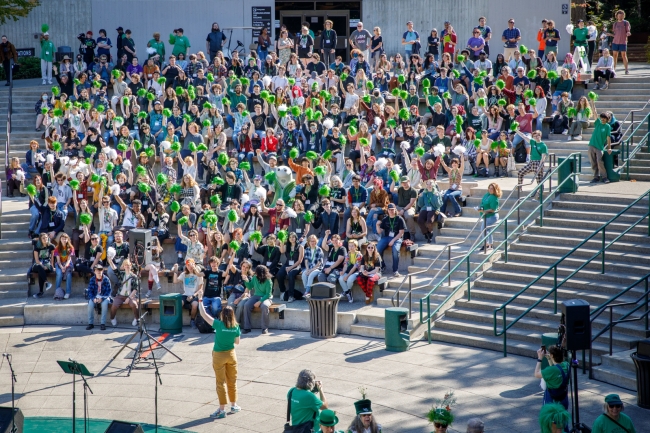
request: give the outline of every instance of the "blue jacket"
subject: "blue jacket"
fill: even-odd
[[[63,213],[59,210],[52,211],[47,204],[39,207],[41,215],[41,223],[40,227],[39,234],[43,233],[52,232],[58,233],[64,230],[65,220],[63,216]]]
[[[93,299],[99,296],[100,297],[105,298],[110,297],[111,291],[111,284],[109,279],[107,275],[104,275],[102,279],[101,285],[101,289],[99,291],[97,281],[95,276],[91,277],[88,288],[88,298]]]

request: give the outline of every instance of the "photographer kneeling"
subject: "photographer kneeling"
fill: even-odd
[[[561,403],[568,411],[568,400],[569,370],[569,363],[565,361],[562,348],[555,346],[551,346],[547,352],[544,347],[540,348],[537,352],[538,358],[534,374],[535,378],[543,379],[545,384],[541,386],[545,390],[543,398],[543,405],[553,403]],[[541,371],[541,364],[544,357],[548,360],[549,366]]]
[[[296,386],[290,389],[287,395],[290,418],[286,420],[293,427],[292,431],[296,433],[309,432],[313,430],[317,430],[319,426],[319,421],[320,411],[328,408],[328,404],[323,392],[321,381],[316,381],[314,373],[307,369],[300,371],[297,381]],[[316,397],[315,392],[319,392],[319,397]]]

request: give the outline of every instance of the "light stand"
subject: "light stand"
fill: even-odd
[[[159,381],[161,386],[162,383],[159,370],[155,356],[155,350],[151,349],[152,345],[152,338],[146,330],[146,326],[143,321],[143,327],[145,331],[145,335],[147,336],[148,340],[154,367],[155,371],[155,381],[154,379],[155,385],[154,403],[155,413],[155,432],[158,432],[158,385]]]
[[[570,375],[570,390],[572,398],[572,415],[573,427],[570,432],[573,433],[590,433],[591,429],[585,424],[580,422],[579,407],[578,377],[578,363],[575,349],[571,353],[571,357],[570,366],[573,371],[569,373],[572,377]]]
[[[17,378],[12,366],[11,358],[11,354],[3,353],[3,357],[6,358],[9,366],[11,377],[11,390],[12,412],[12,427],[10,431],[12,433],[17,433],[17,428],[15,424],[15,383],[17,383]]]
[[[136,363],[142,359],[142,353],[145,352],[143,342],[148,338],[150,343],[150,348],[152,348],[151,344],[151,340],[156,341],[157,344],[180,361],[183,360],[162,343],[157,341],[154,337],[149,334],[144,323],[144,319],[149,311],[142,312],[142,301],[141,294],[140,275],[142,264],[140,260],[145,257],[143,245],[136,242],[134,250],[131,254],[131,260],[133,267],[133,272],[136,277],[131,280],[137,291],[138,297],[138,328],[111,359],[108,364],[112,363],[119,355],[131,342],[138,335],[138,342],[135,349],[131,363],[127,368],[128,372],[127,377],[130,375]]]

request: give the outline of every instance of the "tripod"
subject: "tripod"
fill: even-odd
[[[111,359],[108,364],[113,362],[119,355],[131,342],[138,335],[138,342],[135,349],[131,363],[127,368],[128,372],[126,376],[130,376],[135,364],[143,359],[142,354],[145,350],[143,344],[145,340],[149,341],[149,345],[155,365],[155,357],[153,357],[153,351],[151,342],[154,341],[161,347],[180,361],[183,360],[161,342],[157,341],[154,337],[149,334],[144,323],[144,319],[149,311],[142,312],[142,304],[140,278],[140,273],[142,265],[141,260],[145,257],[143,245],[136,243],[134,250],[131,254],[131,259],[133,266],[133,271],[136,277],[131,277],[131,284],[135,285],[138,297],[138,328]]]
[[[12,357],[11,354],[3,353],[3,357],[6,358],[9,366],[11,377],[11,390],[12,412],[12,427],[10,431],[12,433],[17,433],[17,428],[15,424],[15,383],[17,383],[16,373],[14,372],[11,360]]]
[[[572,404],[571,405],[573,426],[569,433],[590,433],[591,429],[585,424],[580,422],[579,408],[578,377],[578,363],[575,349],[571,351],[571,357],[570,366],[572,371],[570,373],[570,388]]]

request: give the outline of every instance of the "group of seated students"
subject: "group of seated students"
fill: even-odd
[[[136,324],[134,265],[131,261],[127,235],[132,228],[150,228],[155,239],[152,263],[148,263],[148,299],[159,285],[159,271],[174,272],[174,281],[183,285],[185,307],[196,317],[199,290],[216,315],[223,301],[233,305],[250,330],[250,315],[255,306],[263,310],[263,328],[268,328],[268,311],[275,281],[287,302],[308,297],[314,282],[338,283],[349,302],[353,302],[351,289],[355,281],[365,293],[366,304],[373,302],[373,289],[383,272],[398,277],[401,245],[415,243],[418,227],[424,240],[434,243],[434,232],[443,228],[445,219],[462,216],[463,178],[473,174],[487,176],[489,164],[494,164],[494,177],[509,175],[508,158],[518,152],[525,165],[518,178],[533,171],[540,183],[546,147],[541,140],[541,122],[546,115],[547,99],[573,136],[579,136],[595,113],[595,104],[581,100],[572,112],[569,93],[555,94],[573,78],[564,71],[553,81],[541,61],[527,62],[513,75],[501,53],[492,68],[483,51],[473,63],[465,49],[419,67],[416,53],[405,65],[398,55],[394,62],[370,64],[357,54],[349,66],[339,59],[326,68],[315,54],[301,64],[293,57],[284,65],[273,52],[261,60],[252,52],[244,69],[239,59],[215,55],[212,63],[193,61],[189,77],[172,56],[147,76],[109,68],[109,79],[90,70],[74,76],[62,71],[50,93],[45,91],[36,105],[36,130],[44,129],[40,140],[33,139],[23,161],[13,157],[6,173],[10,190],[29,195],[29,235],[34,245],[32,272],[38,273],[39,298],[51,287],[47,274],[56,273],[55,299],[70,298],[73,271],[92,276],[88,290],[90,327],[95,304],[102,305],[102,328],[108,311],[104,303],[116,292],[111,309],[111,321],[121,303],[131,304]],[[175,265],[165,266],[162,246],[168,238],[174,246]],[[392,269],[383,264],[383,252],[391,248]],[[421,96],[428,110],[423,116],[418,111]],[[294,281],[300,273],[304,292],[297,289]],[[484,219],[494,217],[495,210],[481,213]],[[254,287],[249,284],[254,274],[259,276]]]

